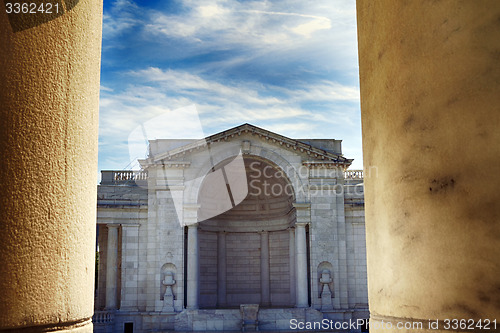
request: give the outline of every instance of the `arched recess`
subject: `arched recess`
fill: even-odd
[[[213,193],[214,188],[209,181],[201,183],[196,202],[199,206],[200,222],[198,226],[200,253],[200,308],[238,307],[245,303],[257,303],[264,307],[295,306],[291,291],[295,273],[290,264],[294,257],[290,250],[291,238],[290,228],[294,227],[296,219],[295,209],[292,204],[296,201],[295,188],[281,168],[270,160],[254,155],[243,155],[248,192],[243,201],[218,215],[203,219],[203,211],[215,204],[220,197]],[[216,171],[223,168],[234,159],[230,157],[218,163],[214,169]],[[228,196],[231,196],[231,186],[227,186]]]
[[[333,266],[330,262],[324,261],[318,265],[317,270],[317,282],[318,288],[317,293],[319,298],[321,298],[321,295],[323,284],[321,280],[323,276],[323,273],[328,273],[331,279],[331,281],[327,283],[329,288],[331,292],[331,297],[335,297],[334,292],[334,273]]]
[[[195,174],[186,186],[184,194],[184,203],[196,203],[198,199],[201,186],[206,176],[217,166],[226,161],[230,161],[240,156],[244,158],[251,157],[257,157],[268,161],[273,164],[282,171],[292,186],[296,202],[308,202],[307,190],[299,173],[293,165],[283,157],[274,151],[252,143],[249,151],[242,155],[241,142],[224,142],[223,149],[212,148],[206,155],[202,164],[196,168]]]

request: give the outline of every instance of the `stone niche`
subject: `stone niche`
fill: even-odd
[[[333,303],[332,299],[334,295],[333,267],[331,263],[324,261],[319,264],[317,269],[318,283],[318,295],[321,301],[321,310],[326,311],[333,310]]]
[[[178,284],[176,280],[177,270],[175,265],[171,263],[167,263],[162,266],[161,270],[160,293],[160,298],[163,302],[162,312],[174,312],[174,300],[176,299],[177,291],[177,286]]]

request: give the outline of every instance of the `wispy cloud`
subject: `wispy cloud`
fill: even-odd
[[[308,133],[312,135],[314,126],[309,123],[352,124],[351,115],[345,108],[334,117],[334,103],[339,100],[352,104],[352,110],[356,107],[359,94],[357,87],[345,86],[335,82],[323,81],[316,83],[303,84],[299,89],[284,88],[277,86],[241,82],[223,83],[179,70],[163,70],[151,67],[141,70],[127,72],[126,76],[133,76],[135,84],[119,93],[112,93],[105,90],[101,99],[101,109],[106,110],[101,117],[101,137],[113,141],[113,137],[121,133],[129,131],[142,122],[163,113],[191,104],[196,104],[203,124],[208,129],[222,129],[245,122],[272,123],[281,122],[282,126],[274,128],[291,129],[309,129]],[[302,104],[312,102],[328,107],[322,110],[311,110]]]
[[[266,53],[276,51],[298,50],[309,47],[316,43],[322,44],[324,48],[331,48],[337,45],[343,45],[336,51],[342,53],[348,50],[345,46],[349,44],[355,46],[355,10],[353,1],[304,2],[299,0],[283,2],[275,1],[260,1],[242,2],[234,0],[216,1],[185,1],[177,4],[182,10],[171,12],[145,8],[139,8],[133,1],[121,0],[114,3],[110,14],[104,14],[104,37],[114,37],[126,30],[133,29],[135,34],[155,42],[180,42],[184,45],[190,43],[188,50],[211,49],[227,50],[232,49],[249,49]],[[329,40],[328,46],[324,44],[325,38]],[[314,53],[308,55],[314,57]]]
[[[204,130],[207,135],[247,122],[293,137],[331,137],[343,139],[345,152],[353,152],[360,164],[360,124],[356,40],[355,5],[352,0],[316,1],[290,0],[285,2],[264,0],[249,1],[221,0],[150,1],[140,4],[131,0],[119,0],[106,4],[103,25],[103,64],[100,109],[100,168],[118,168],[128,165],[127,149],[122,151],[129,133],[141,123],[189,105],[196,105]],[[120,155],[125,161],[117,166]]]
[[[128,0],[118,0],[113,3],[113,6],[111,12],[103,14],[103,38],[108,41],[126,31],[139,26],[142,24],[142,19],[140,15],[138,15],[141,11],[140,7],[133,2]]]

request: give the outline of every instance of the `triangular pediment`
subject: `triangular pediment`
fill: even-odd
[[[307,154],[311,163],[333,163],[348,166],[352,163],[353,159],[348,159],[340,154],[314,146],[310,142],[315,140],[305,140],[303,141],[286,137],[281,135],[250,124],[246,123],[235,127],[198,140],[189,140],[189,143],[149,157],[147,161],[155,162],[174,159],[180,155],[184,155],[219,142],[225,142],[235,140],[243,134],[249,134],[252,136],[257,136],[259,140],[264,140],[288,150],[293,151],[299,154]]]

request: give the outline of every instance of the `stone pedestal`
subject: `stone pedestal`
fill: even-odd
[[[322,287],[321,296],[321,310],[324,311],[328,311],[333,309],[332,296],[332,294],[329,285],[332,281],[329,270],[324,270],[322,273],[321,280],[320,278],[320,283]]]
[[[167,272],[163,281],[161,282],[166,286],[166,290],[164,296],[162,312],[173,312],[175,311],[174,306],[174,296],[173,292],[172,287],[177,282],[174,280],[173,273],[171,272]]]
[[[242,318],[242,330],[243,332],[248,331],[258,331],[258,320],[259,304],[244,304],[240,305],[240,310]]]

